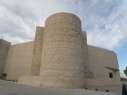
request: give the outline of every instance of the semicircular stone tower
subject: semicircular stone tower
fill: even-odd
[[[85,80],[89,71],[88,68],[87,42],[85,39],[85,42],[81,31],[81,22],[79,18],[73,14],[69,13],[56,13],[48,18],[46,22],[46,24],[43,36],[43,44],[41,62],[40,73],[41,79],[42,77],[41,86],[44,87],[52,87],[71,88],[83,88],[86,86],[86,82]]]

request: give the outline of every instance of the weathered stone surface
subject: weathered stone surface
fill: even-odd
[[[10,46],[10,47],[7,58],[6,63],[6,65],[4,69],[4,73],[8,74],[7,75],[7,80],[13,80],[17,81],[20,77],[30,75],[31,73],[30,74],[31,70],[32,59],[33,53],[33,42],[27,42],[29,43],[24,43]]]
[[[36,76],[40,74],[40,70],[41,60],[42,50],[43,46],[42,48],[43,39],[43,35],[44,29],[43,27],[37,27],[36,30],[36,36],[34,42],[33,56],[32,61],[31,71],[31,75],[32,75]]]
[[[118,69],[117,58],[116,54],[112,51],[107,50],[105,49],[92,46],[89,46],[88,49],[89,60],[90,70],[91,71],[93,72],[93,78],[89,79],[88,80],[88,88],[94,88],[103,90],[116,91],[120,92],[122,87],[120,86],[122,86],[120,82],[120,76],[119,71],[113,71],[113,69],[117,69]],[[111,78],[109,77],[109,73],[112,73],[113,75],[113,77]],[[112,68],[112,69],[108,69],[108,67],[111,68]]]
[[[0,39],[0,77],[1,77],[5,67],[7,58],[10,45],[10,43],[4,40]]]
[[[83,36],[81,33],[81,23],[78,17],[72,14],[68,13],[60,13],[51,16],[47,19],[46,24],[44,36],[44,39],[42,53],[42,59],[40,73],[40,77],[42,77],[42,80],[41,85],[45,87],[53,87],[72,88],[82,88],[86,86],[85,79],[88,75],[87,74],[89,73],[88,68],[88,62],[87,47],[87,43],[88,42],[84,41]]]

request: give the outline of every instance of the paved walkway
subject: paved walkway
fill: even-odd
[[[0,95],[116,95],[118,94],[109,93],[94,91],[87,90],[75,89],[76,90],[72,89],[74,90],[66,89],[54,89],[50,88],[48,89],[36,88],[22,85],[18,85],[11,82],[7,82],[3,81],[0,80]]]

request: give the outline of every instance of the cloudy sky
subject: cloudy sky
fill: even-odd
[[[88,37],[88,44],[108,49],[113,50],[118,54],[118,60],[120,65],[120,69],[123,70],[127,64],[127,0],[0,0],[0,38],[2,38],[12,42],[14,44],[32,40],[34,39],[34,37],[36,25],[42,25],[43,27],[45,19],[50,15],[54,13],[63,11],[66,12],[70,12],[74,13],[80,17],[82,21],[83,26],[82,27],[84,31],[87,31]]]

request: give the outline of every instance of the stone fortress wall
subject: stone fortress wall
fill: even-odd
[[[29,43],[18,44],[10,46],[8,54],[6,61],[5,67],[4,69],[4,73],[7,74],[6,79],[8,80],[17,81],[19,77],[23,76],[27,76],[31,74],[31,68],[33,53],[33,42],[27,42]]]
[[[85,42],[81,33],[81,24],[80,20],[77,16],[70,14],[61,13],[60,15],[56,14],[51,16],[47,19],[45,29],[44,27],[43,44],[42,55],[41,59],[40,76],[44,78],[43,79],[41,84],[45,87],[53,87],[72,88],[84,88],[86,84],[84,80],[88,75],[89,74],[88,67],[87,43],[86,40]]]
[[[45,27],[38,27],[37,29],[36,36],[34,42],[23,43],[23,44],[12,45],[9,50],[8,57],[6,61],[6,66],[4,71],[7,75],[7,79],[10,80],[19,80],[19,83],[24,84],[35,86],[63,88],[87,88],[103,90],[116,91],[120,89],[120,76],[118,70],[117,72],[118,66],[116,54],[112,51],[100,48],[87,45],[87,40],[86,33],[83,34],[81,28],[81,22],[79,18],[73,14],[69,13],[59,13],[51,16],[47,19]]]
[[[3,73],[5,67],[6,61],[8,54],[9,49],[11,44],[8,42],[1,39],[0,40],[0,78],[4,79],[3,78],[7,75]]]
[[[32,62],[31,71],[31,75],[32,75],[36,76],[40,74],[41,58],[42,53],[42,49],[43,45],[42,47],[43,40],[44,28],[42,27],[37,27],[36,30],[37,28],[36,32],[37,30],[35,37],[34,45],[33,46],[33,55]]]

